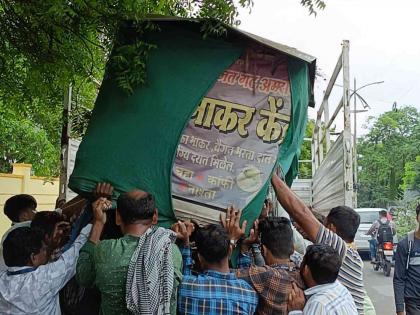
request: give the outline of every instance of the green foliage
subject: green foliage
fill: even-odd
[[[307,8],[308,8],[310,15],[314,14],[315,15],[317,14],[317,10],[322,10],[324,9],[326,5],[324,1],[320,0],[301,0],[301,5]]]
[[[420,155],[416,157],[415,161],[410,162],[412,161],[406,163],[405,166],[404,171],[403,182],[400,188],[404,190],[408,190],[407,189],[420,191]]]
[[[361,156],[359,159],[359,165],[363,170],[359,173],[360,187],[358,195],[359,199],[359,206],[372,207],[385,207],[390,203],[401,198],[403,193],[402,186],[406,162],[414,161],[416,156],[420,154],[420,114],[415,107],[406,106],[400,109],[387,112],[376,118],[371,117],[367,122],[371,124],[369,132],[366,136],[362,138],[358,146],[358,152]]]
[[[7,173],[11,171],[11,163],[21,163],[23,162],[33,164],[33,169],[36,174],[47,176],[56,176],[58,169],[58,162],[59,156],[54,145],[50,140],[46,130],[38,128],[36,124],[32,121],[16,116],[16,113],[5,108],[0,104],[0,172]]]
[[[395,219],[397,228],[397,233],[399,240],[403,237],[409,232],[415,229],[417,220],[416,219],[416,213],[415,209],[420,202],[420,199],[417,199],[404,204],[396,208],[396,215]]]
[[[122,90],[128,94],[134,93],[134,88],[139,85],[144,84],[146,80],[146,64],[149,53],[152,49],[156,48],[156,46],[140,41],[135,41],[135,43],[126,44],[116,48],[115,53],[111,58],[110,69],[115,78],[118,85]]]
[[[37,68],[44,81],[66,84],[74,81],[77,77],[82,78],[89,77],[102,78],[105,61],[117,41],[117,31],[122,22],[129,20],[143,30],[149,28],[151,23],[143,23],[150,14],[197,18],[209,18],[214,20],[203,23],[203,34],[222,35],[225,31],[223,24],[236,25],[240,23],[238,17],[240,8],[252,8],[254,0],[144,0],[140,1],[128,0],[88,0],[58,1],[54,0],[34,1],[16,1],[0,0],[0,60],[9,61],[11,50],[31,68]],[[122,89],[130,93],[135,86],[145,81],[145,70],[147,59],[147,53],[152,47],[146,43],[135,42],[131,48],[124,47],[112,62],[117,70],[116,75]],[[326,6],[322,0],[301,0],[301,4],[308,9],[311,14]],[[133,66],[127,69],[127,63]]]
[[[308,178],[312,178],[312,163],[308,163],[304,162],[306,163],[299,163],[299,173],[298,177],[304,179]],[[304,141],[301,147],[300,161],[301,160],[312,160],[311,151],[311,142],[309,141]],[[312,138],[315,122],[313,119],[308,120],[308,121],[305,133],[305,138],[309,138],[310,139]]]

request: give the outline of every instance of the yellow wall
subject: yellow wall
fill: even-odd
[[[10,227],[11,223],[9,219],[4,214],[3,209],[5,201],[10,197],[17,194],[23,193],[32,195],[37,201],[38,205],[37,210],[54,210],[55,204],[59,191],[59,181],[57,178],[51,179],[47,179],[35,176],[31,176],[31,164],[13,164],[13,170],[12,174],[4,174],[0,173],[0,236]]]

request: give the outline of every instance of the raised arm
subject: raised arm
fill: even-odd
[[[100,237],[106,222],[106,216],[105,212],[112,206],[111,202],[104,198],[100,198],[92,204],[94,218],[93,222],[93,226],[89,236],[89,240],[83,247],[80,252],[79,258],[77,262],[77,267],[76,278],[79,284],[85,287],[92,287],[94,283],[96,275],[95,274],[95,253],[96,247],[100,241]]]
[[[299,225],[308,236],[309,240],[313,242],[316,241],[318,232],[321,225],[310,210],[304,203],[301,199],[299,199],[283,181],[275,174],[274,174],[272,178],[272,184],[276,194],[278,200],[282,206],[288,213],[291,218],[299,224]]]
[[[172,230],[177,234],[177,238],[182,242],[182,246],[181,251],[183,263],[183,276],[189,276],[192,274],[193,262],[189,240],[191,235],[194,230],[194,226],[191,222],[187,221],[183,222],[179,221],[172,226]]]
[[[85,243],[91,230],[91,225],[88,225],[83,229],[78,237],[69,250],[62,254],[60,258],[56,261],[42,266],[38,269],[46,274],[48,283],[50,285],[41,285],[40,294],[45,295],[51,294],[52,291],[55,294],[59,292],[71,278],[75,275],[76,269],[76,263],[79,256],[79,252],[82,247]]]

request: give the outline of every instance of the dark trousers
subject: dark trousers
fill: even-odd
[[[420,303],[417,301],[413,301],[407,300],[405,301],[406,315],[420,315]]]

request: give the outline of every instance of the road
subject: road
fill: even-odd
[[[369,261],[365,260],[364,263],[364,282],[367,292],[373,303],[375,307],[377,315],[395,315],[395,310],[393,288],[392,281],[393,273],[393,269],[390,277],[385,277],[382,271],[374,271],[372,266]]]

